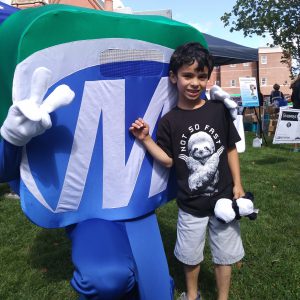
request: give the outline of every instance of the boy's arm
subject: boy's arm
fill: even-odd
[[[233,190],[234,198],[237,199],[245,195],[244,189],[243,189],[241,181],[240,170],[240,166],[238,153],[236,147],[230,149],[229,148],[227,152],[228,156],[228,162],[229,166],[233,179]]]
[[[129,129],[132,134],[140,141],[141,141],[147,150],[152,156],[154,159],[164,166],[169,168],[172,167],[173,163],[173,159],[166,154],[154,141],[149,134],[149,125],[142,120],[144,119],[139,118],[139,119],[135,121]]]

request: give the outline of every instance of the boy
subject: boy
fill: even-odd
[[[179,208],[177,230],[177,239],[174,253],[178,260],[184,264],[187,292],[181,295],[180,300],[200,300],[198,289],[198,278],[200,270],[200,263],[203,259],[203,251],[207,226],[209,230],[210,245],[215,266],[215,273],[218,292],[218,300],[228,299],[231,274],[231,265],[241,260],[244,255],[244,251],[240,235],[239,226],[237,220],[227,224],[220,223],[213,215],[214,205],[219,198],[239,198],[245,194],[241,183],[239,161],[235,143],[240,140],[229,113],[222,102],[216,101],[206,101],[200,97],[206,89],[207,83],[213,69],[213,61],[210,53],[198,43],[188,43],[177,48],[171,57],[169,78],[171,82],[177,87],[178,95],[177,106],[164,116],[160,121],[157,133],[157,145],[149,134],[149,126],[140,118],[133,123],[129,130],[146,148],[156,160],[166,167],[175,166],[178,186],[177,201]]]

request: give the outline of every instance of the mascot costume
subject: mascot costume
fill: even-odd
[[[14,13],[0,27],[0,39],[5,42],[0,45],[1,124],[0,175],[1,182],[9,182],[20,195],[22,210],[33,223],[45,228],[65,227],[72,242],[72,261],[75,269],[71,283],[82,299],[171,300],[173,289],[154,210],[176,195],[173,185],[172,173],[155,163],[145,150],[130,134],[128,129],[135,118],[142,115],[150,125],[154,137],[158,119],[175,105],[176,92],[168,81],[168,62],[174,49],[185,42],[197,41],[207,48],[203,35],[191,26],[158,16],[134,16],[61,5],[47,5],[43,7],[28,9]]]

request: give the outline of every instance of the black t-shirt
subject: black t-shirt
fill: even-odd
[[[163,116],[159,123],[157,133],[157,144],[173,159],[176,172],[178,189],[177,194],[177,201],[178,205],[182,210],[195,216],[202,217],[212,215],[215,203],[219,199],[223,197],[232,198],[233,194],[233,185],[232,178],[228,163],[227,149],[233,148],[240,138],[229,113],[222,102],[221,101],[207,101],[202,107],[194,110],[183,110],[176,107]]]

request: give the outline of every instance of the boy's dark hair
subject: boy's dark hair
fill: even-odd
[[[273,89],[277,91],[280,89],[280,85],[276,83],[273,85]]]
[[[200,43],[196,42],[190,42],[177,47],[171,57],[169,66],[169,70],[173,72],[176,76],[179,69],[184,65],[192,65],[196,61],[198,64],[197,72],[199,70],[203,70],[205,66],[208,67],[208,78],[210,78],[214,65],[213,58],[207,49],[203,47]]]

